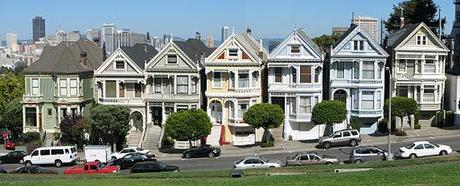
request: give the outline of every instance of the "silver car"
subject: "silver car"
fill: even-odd
[[[329,148],[333,146],[340,146],[349,145],[353,147],[358,145],[361,140],[360,134],[359,134],[358,130],[354,129],[347,129],[343,130],[340,130],[333,133],[327,137],[320,138],[319,142],[319,146],[325,148],[325,149]]]
[[[385,160],[388,154],[388,153],[381,149],[377,147],[359,147],[352,149],[352,151],[350,153],[350,162],[353,163],[361,163],[371,161],[378,161]]]

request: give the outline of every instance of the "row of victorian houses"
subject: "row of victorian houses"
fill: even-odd
[[[128,136],[128,145],[156,148],[163,134],[162,127],[170,113],[185,109],[201,108],[207,112],[213,124],[211,133],[207,138],[207,143],[215,145],[230,144],[238,146],[254,144],[262,138],[262,131],[253,128],[243,121],[243,114],[254,104],[265,102],[279,104],[285,112],[285,120],[281,128],[272,131],[287,140],[309,140],[316,139],[323,134],[325,126],[314,124],[311,119],[313,106],[325,99],[341,100],[345,102],[348,112],[347,120],[341,124],[336,125],[335,129],[346,128],[351,118],[357,118],[363,125],[360,132],[369,134],[376,131],[377,124],[383,117],[383,108],[385,97],[391,96],[403,96],[413,98],[418,102],[424,119],[428,121],[441,109],[446,77],[444,70],[446,56],[449,51],[439,39],[424,23],[406,25],[389,37],[384,49],[360,26],[352,25],[346,33],[326,52],[316,45],[302,29],[296,29],[281,43],[269,53],[262,46],[262,41],[258,41],[251,36],[250,32],[232,35],[217,48],[209,49],[199,39],[189,39],[185,41],[171,41],[158,52],[153,46],[137,44],[131,47],[120,47],[103,61],[101,51],[90,41],[82,39],[76,42],[63,42],[54,47],[47,47],[38,61],[25,70],[26,86],[23,102],[24,131],[41,131],[58,132],[60,119],[67,115],[85,114],[89,106],[93,104],[93,100],[100,104],[126,106],[130,108],[132,130]],[[391,78],[392,86],[387,86]]]

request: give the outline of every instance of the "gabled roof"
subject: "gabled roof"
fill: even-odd
[[[294,36],[295,35],[299,36],[302,41],[305,42],[306,45],[313,50],[314,54],[315,52],[321,59],[323,56],[323,50],[301,29],[295,29],[287,38],[282,41],[282,43],[278,44],[275,49],[274,48],[270,54],[270,57],[275,57],[279,52],[279,50],[286,46],[286,45],[290,38]]]
[[[24,70],[24,74],[40,74],[38,73],[47,74],[77,74],[91,72],[96,69],[102,64],[103,60],[102,50],[93,42],[89,40],[85,39],[81,39],[75,42],[62,42],[56,46],[52,47],[47,47],[43,51],[39,59]],[[82,53],[87,53],[87,63],[85,64],[80,62]]]
[[[236,45],[249,55],[251,59],[251,60],[260,62],[264,61],[267,57],[268,53],[266,49],[262,47],[260,43],[255,40],[252,36],[247,33],[242,33],[238,34],[233,34],[229,37],[217,48],[210,54],[208,58],[206,58],[206,63],[212,63],[212,60],[216,59],[218,56],[230,43],[235,41]],[[262,56],[259,55],[259,52],[262,52]]]
[[[335,48],[337,46],[352,32],[353,32],[358,25],[355,24],[351,24],[350,28],[344,33],[341,35],[339,39],[335,42],[333,47]]]
[[[137,64],[139,68],[144,69],[145,65],[145,63],[149,62],[158,52],[153,46],[146,44],[136,44],[133,46],[125,47],[121,47],[121,51],[122,50]]]
[[[341,37],[335,44],[333,49],[331,50],[330,55],[333,56],[337,55],[344,48],[348,42],[354,38],[354,36],[358,35],[359,34],[366,39],[371,47],[378,53],[380,57],[388,57],[389,55],[372,37],[366,30],[361,27],[362,26],[352,24],[351,26]]]
[[[262,50],[264,54],[268,54],[268,53],[265,48],[261,47],[259,42],[256,41],[252,36],[247,33],[242,33],[234,35],[234,38],[242,44],[243,46],[248,47],[248,52],[254,57],[255,57],[260,60],[265,60],[261,58],[258,53],[261,49]]]
[[[387,47],[389,48],[393,48],[400,44],[403,40],[409,36],[421,23],[417,24],[408,24],[404,26],[400,29],[388,37],[387,43]]]
[[[205,57],[209,56],[212,52],[212,50],[207,47],[204,44],[201,40],[195,39],[189,39],[185,41],[173,41],[187,56],[195,62],[198,62],[201,58],[202,53]]]

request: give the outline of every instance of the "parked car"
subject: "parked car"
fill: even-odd
[[[0,167],[0,174],[3,173],[7,173],[7,172],[4,168]]]
[[[256,156],[252,156],[250,157],[246,157],[238,161],[234,162],[234,168],[237,169],[259,168],[277,168],[281,167],[281,161],[277,160],[271,160],[265,159],[261,157]]]
[[[361,141],[361,138],[359,133],[358,130],[354,129],[343,129],[345,130],[340,130],[333,133],[327,137],[324,137],[320,138],[319,142],[319,146],[320,146],[326,149],[331,147],[334,146],[340,146],[349,145],[353,147],[358,145]]]
[[[77,151],[75,146],[54,146],[52,147],[43,147],[35,149],[30,155],[24,156],[23,160],[26,166],[29,166],[33,164],[41,165],[46,164],[53,164],[57,167],[61,167],[64,164],[74,164],[78,160]]]
[[[13,151],[6,154],[7,155],[0,156],[0,164],[17,163],[22,163],[22,159],[27,155],[25,151]]]
[[[149,161],[157,161],[151,156],[140,153],[131,153],[126,155],[121,158],[115,160],[111,162],[110,161],[110,165],[116,166],[120,168],[118,169],[126,169],[131,167],[138,162]]]
[[[322,156],[322,157],[317,154],[313,153],[300,153],[302,154],[297,154],[294,156],[287,157],[286,164],[286,166],[296,165],[300,166],[301,165],[320,164],[324,164],[328,165],[337,164],[339,163],[339,160],[335,158],[329,158],[325,156]]]
[[[381,149],[377,147],[359,147],[352,149],[352,151],[350,153],[350,159],[349,159],[351,163],[361,163],[370,161],[385,160],[388,155],[388,153]]]
[[[153,172],[176,172],[180,171],[180,168],[176,166],[170,165],[168,165],[162,162],[154,161],[146,161],[144,162],[139,162],[135,164],[135,165],[131,167],[131,173]]]
[[[399,150],[400,152],[400,156],[403,158],[407,158],[414,159],[418,157],[442,155],[446,155],[452,153],[452,148],[446,145],[437,144],[433,144],[427,141],[417,141],[405,147],[401,147]]]
[[[99,162],[87,162],[82,166],[76,165],[78,166],[71,167],[64,170],[64,174],[109,174],[116,173],[119,171],[118,167],[109,165],[107,166]]]
[[[202,145],[202,146],[191,148],[183,152],[183,157],[189,159],[187,158],[200,157],[207,157],[211,158],[215,157],[220,156],[221,151],[220,148],[215,147],[208,145]]]
[[[141,148],[125,148],[121,150],[121,151],[113,153],[111,156],[112,161],[113,160],[118,159],[124,156],[129,153],[134,153],[136,152],[144,154],[151,154],[149,150],[145,150]]]
[[[85,161],[90,162],[94,161],[98,161],[102,163],[106,163],[110,161],[108,160],[111,160],[111,153],[112,155],[111,147],[107,145],[89,145],[84,147]]]
[[[15,150],[16,144],[14,142],[10,141],[8,141],[7,143],[6,141],[5,148],[7,150]]]
[[[33,166],[23,166],[16,169],[10,172],[10,173],[21,174],[58,174],[57,172],[52,170],[46,169],[43,168],[35,165],[31,165]]]

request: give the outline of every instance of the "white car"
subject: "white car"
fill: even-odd
[[[234,163],[234,168],[237,169],[259,168],[277,168],[281,167],[281,161],[277,160],[271,160],[271,161],[260,157],[254,156],[250,157],[247,157],[235,162]]]
[[[448,145],[433,144],[427,141],[417,141],[405,147],[402,147],[398,150],[400,150],[400,154],[402,158],[408,158],[413,159],[419,157],[429,156],[444,155],[450,154],[452,151],[451,147],[447,146]]]
[[[138,153],[147,154],[151,154],[149,150],[145,150],[141,148],[134,148],[130,147],[132,148],[125,148],[118,152],[112,154],[111,156],[111,160],[113,160],[121,158],[127,154],[136,152]]]

